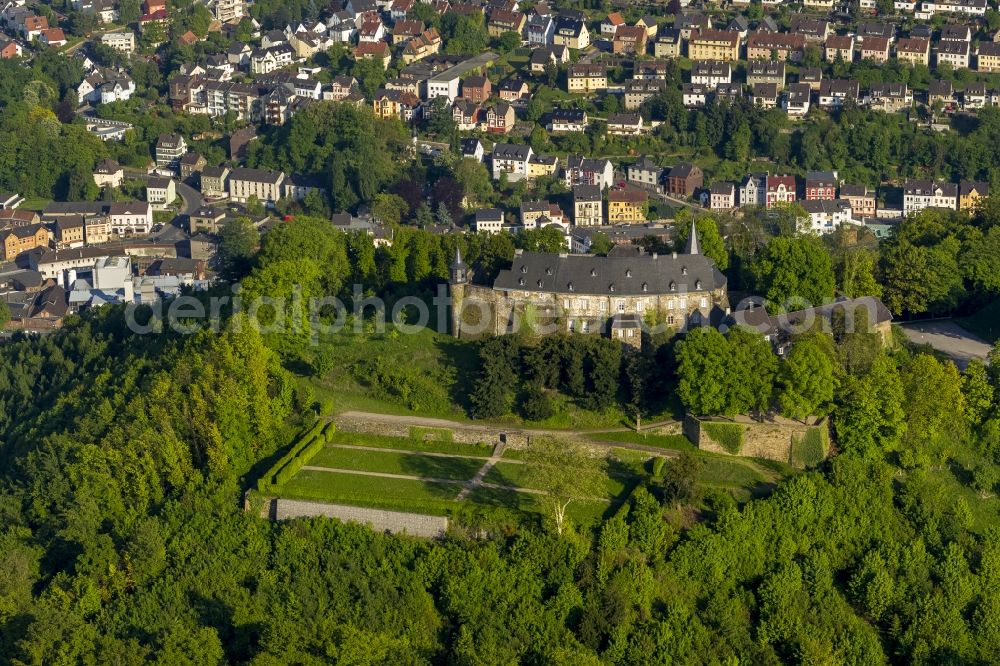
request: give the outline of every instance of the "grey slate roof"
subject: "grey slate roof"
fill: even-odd
[[[585,294],[608,296],[651,295],[677,293],[682,294],[700,290],[713,290],[726,286],[726,277],[715,267],[714,262],[702,255],[643,255],[627,257],[602,257],[598,256],[524,252],[515,255],[511,268],[500,272],[493,287],[500,290]]]

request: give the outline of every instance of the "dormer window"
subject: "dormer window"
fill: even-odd
[[[683,266],[682,269],[682,275],[687,275],[688,271],[686,266]]]
[[[537,283],[537,285],[540,289],[543,285],[543,284],[542,280],[538,280]]]
[[[626,278],[630,278],[632,277],[632,273],[630,269],[627,269],[626,272]]]
[[[702,286],[702,282],[700,280],[696,280],[695,285],[695,289],[697,290],[701,290]]]
[[[613,283],[609,285],[609,290],[610,292],[614,292],[615,290],[615,286]]]
[[[568,291],[573,292],[574,290],[574,286],[572,282],[571,282],[567,284]]]
[[[647,292],[648,290],[648,284],[644,282],[642,285],[642,290],[643,292]]]
[[[591,269],[590,273],[591,277],[596,277],[596,271],[595,269]]]
[[[669,289],[671,292],[675,292],[676,290],[676,283],[672,281],[671,281],[669,285]]]
[[[546,275],[547,275],[551,276],[553,273],[551,268],[547,267],[546,270]]]
[[[518,283],[520,286],[524,286],[525,282],[524,278],[519,278]]]
[[[522,265],[520,269],[521,273],[523,274],[527,273],[527,267],[524,265]]]

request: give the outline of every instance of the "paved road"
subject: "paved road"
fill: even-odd
[[[904,323],[900,325],[911,342],[921,344],[928,344],[936,350],[946,355],[953,360],[960,369],[964,369],[972,359],[985,360],[991,350],[991,346],[983,340],[962,328],[949,319]]]
[[[177,195],[183,200],[183,205],[178,214],[186,217],[190,215],[203,205],[203,198],[200,192],[184,182],[176,180],[176,189]]]

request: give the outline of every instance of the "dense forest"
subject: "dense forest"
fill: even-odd
[[[273,523],[241,510],[242,491],[313,414],[313,401],[298,375],[312,373],[277,336],[262,337],[239,317],[227,319],[219,334],[134,336],[125,329],[121,310],[107,308],[70,321],[57,335],[28,339],[16,336],[0,348],[0,660],[9,663],[483,663],[989,663],[1000,640],[1000,522],[979,501],[997,492],[997,367],[974,365],[960,377],[948,363],[901,348],[868,356],[821,348],[836,391],[825,407],[832,415],[840,452],[821,467],[783,481],[768,495],[739,505],[725,492],[698,488],[696,498],[666,483],[637,489],[623,508],[599,526],[556,534],[545,525],[487,526],[486,538],[470,539],[460,530],[439,542],[393,537],[320,519]],[[250,293],[296,271],[314,289],[342,290],[356,270],[383,271],[361,245],[331,232],[319,234],[306,217],[265,236],[243,282]],[[525,342],[512,350],[553,390],[574,391],[574,354]],[[700,345],[689,335],[664,353],[669,362],[659,391],[690,396],[678,381],[699,346],[710,359],[716,340]],[[598,400],[612,379],[592,369],[581,379]],[[613,363],[615,353],[596,342],[584,367]],[[750,359],[753,344],[725,341]],[[415,260],[398,268],[400,275],[422,264]],[[538,362],[550,353],[564,360]]]

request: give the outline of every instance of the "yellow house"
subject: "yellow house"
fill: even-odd
[[[558,158],[555,156],[549,156],[534,154],[530,159],[527,165],[527,172],[526,177],[529,181],[540,177],[553,176],[557,175],[558,165]]]
[[[930,47],[930,40],[921,38],[900,38],[896,45],[896,57],[898,61],[910,63],[912,65],[929,65]]]
[[[592,64],[576,64],[570,66],[567,75],[567,88],[569,93],[587,93],[607,89],[608,85],[607,78],[607,70],[604,65]]]
[[[491,12],[490,17],[487,23],[487,31],[491,38],[498,38],[508,32],[523,34],[525,25],[527,20],[525,14],[517,11],[509,11],[501,9],[496,9]]]
[[[711,29],[692,31],[688,46],[688,57],[692,60],[709,60],[732,61],[739,60],[740,36],[738,32]]]
[[[975,210],[978,205],[979,201],[989,195],[989,183],[970,181],[962,181],[959,186],[959,209],[971,212]]]
[[[608,190],[608,223],[613,224],[626,224],[646,221],[645,206],[648,196],[646,192],[638,189],[623,189],[619,190]]]
[[[984,42],[979,43],[977,54],[977,71],[984,72],[1000,72],[1000,43],[996,42]]]

